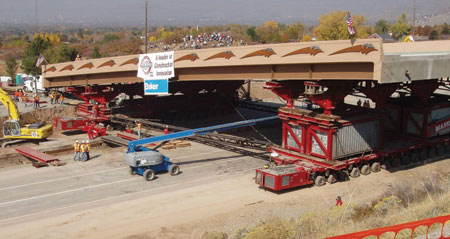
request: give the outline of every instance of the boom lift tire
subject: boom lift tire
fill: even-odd
[[[143,176],[146,181],[150,181],[154,179],[155,177],[155,172],[153,170],[149,169],[147,169],[146,171],[145,169]]]
[[[130,166],[129,170],[129,174],[132,175],[136,175],[136,172],[133,167]]]
[[[316,177],[315,181],[315,185],[318,186],[322,186],[326,184],[326,181],[324,176],[320,175]]]
[[[173,176],[178,175],[180,173],[180,169],[178,165],[174,164],[170,166],[169,171],[170,175]]]

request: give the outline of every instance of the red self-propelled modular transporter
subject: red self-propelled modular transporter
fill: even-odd
[[[434,90],[426,89],[429,93],[425,100],[417,100],[419,93],[413,93],[422,88],[409,86],[414,91],[408,95],[394,93],[399,89],[404,89],[406,85],[394,84],[367,88],[360,82],[317,82],[305,81],[303,87],[292,87],[292,83],[285,85],[281,82],[268,82],[266,88],[271,90],[287,101],[287,105],[279,109],[279,117],[282,121],[282,144],[269,147],[275,166],[256,170],[256,183],[265,188],[276,191],[313,184],[317,186],[357,177],[380,171],[382,167],[388,169],[450,152],[449,138],[450,126],[450,111],[449,96],[432,94],[437,87],[435,80],[428,86]],[[344,104],[344,98],[355,91],[364,93],[377,103],[375,108],[369,106]],[[294,105],[293,98],[301,95],[307,104],[300,107]],[[439,82],[444,86],[446,82]],[[303,93],[294,93],[299,90]]]

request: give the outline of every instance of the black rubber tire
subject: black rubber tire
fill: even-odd
[[[410,161],[413,162],[417,162],[421,159],[420,158],[419,152],[413,152],[411,155]]]
[[[364,165],[362,166],[360,171],[362,175],[369,175],[371,172],[369,165]]]
[[[392,168],[395,168],[400,166],[401,162],[400,158],[396,157],[395,157],[391,159],[391,164]]]
[[[133,167],[130,166],[129,169],[129,174],[132,175],[136,175],[136,172]]]
[[[145,169],[143,176],[146,181],[150,181],[154,179],[155,177],[155,172],[153,170],[149,169],[147,169],[146,171]]]
[[[350,177],[355,178],[359,177],[360,176],[360,172],[359,168],[355,167],[354,167],[350,173]]]
[[[381,170],[381,166],[379,162],[373,162],[370,168],[372,172],[377,173],[375,172],[380,172]]]
[[[428,158],[432,158],[436,157],[436,148],[434,147],[429,147],[428,150]]]
[[[330,184],[332,184],[337,182],[337,178],[334,173],[330,173],[328,177],[327,178],[327,182]]]
[[[439,156],[441,156],[445,154],[445,149],[444,145],[438,145],[436,149],[438,157]]]
[[[174,176],[179,174],[180,173],[180,169],[178,165],[174,164],[172,164],[169,168],[169,172],[171,176]]]
[[[448,143],[445,143],[444,148],[445,146],[445,153],[448,154],[450,153],[450,143],[446,142]]]
[[[422,148],[420,151],[419,156],[420,160],[424,161],[425,160],[428,158],[427,155],[427,153],[426,148]]]
[[[408,155],[404,155],[401,159],[401,164],[404,165],[408,165],[410,162],[410,156]]]
[[[315,185],[321,187],[319,186],[324,186],[326,184],[326,180],[324,176],[320,175],[316,177],[315,181]]]
[[[339,171],[337,175],[338,177],[338,181],[348,181],[349,179],[348,171],[346,170],[342,170],[340,171]]]

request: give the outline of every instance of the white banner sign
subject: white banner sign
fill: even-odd
[[[164,52],[147,54],[141,54],[139,57],[138,72],[137,77],[145,79],[167,79],[175,76],[174,71],[174,54],[173,50],[168,52]]]

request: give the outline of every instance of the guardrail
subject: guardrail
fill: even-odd
[[[382,237],[385,238],[386,234],[390,234],[388,238],[420,238],[426,239],[430,238],[437,239],[450,239],[450,215],[446,215],[444,216],[436,217],[397,225],[374,229],[358,232],[332,237],[324,238],[327,239],[364,239],[368,238],[373,239],[377,238],[378,239]],[[415,235],[418,231],[419,229],[422,232],[419,235]],[[426,233],[422,233],[426,228]],[[393,233],[395,235],[391,235]]]

